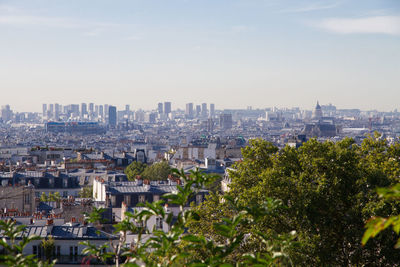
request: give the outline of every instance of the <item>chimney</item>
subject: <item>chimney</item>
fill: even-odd
[[[125,202],[123,201],[121,205],[121,221],[125,219],[125,214],[127,211],[127,206]]]
[[[82,235],[86,235],[87,233],[88,226],[85,224],[82,228]]]
[[[53,219],[47,219],[46,224],[46,226],[47,234],[51,234],[53,227]]]

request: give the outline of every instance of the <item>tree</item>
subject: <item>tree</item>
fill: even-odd
[[[57,202],[59,202],[61,200],[61,196],[59,192],[57,190],[53,195],[53,200]]]
[[[87,187],[83,187],[79,193],[79,197],[84,198],[92,198],[93,196],[93,187],[91,186],[85,186]]]
[[[222,243],[217,240],[211,239],[199,233],[186,232],[188,223],[199,220],[199,216],[193,209],[183,209],[186,205],[204,185],[210,183],[210,177],[194,170],[188,177],[183,171],[174,170],[175,174],[183,180],[183,186],[177,185],[177,192],[165,194],[162,200],[151,203],[145,203],[144,207],[138,211],[125,213],[126,219],[115,225],[116,233],[120,233],[120,241],[116,244],[104,244],[98,247],[88,241],[81,243],[87,246],[83,252],[88,255],[92,255],[104,262],[113,257],[116,267],[122,261],[128,266],[238,266],[269,266],[285,262],[286,256],[284,252],[286,246],[290,245],[294,236],[293,234],[282,235],[280,240],[267,240],[262,232],[255,232],[253,236],[268,247],[262,252],[236,255],[233,262],[231,255],[238,248],[246,244],[250,234],[239,230],[250,224],[257,224],[270,208],[274,209],[276,202],[272,201],[268,204],[248,207],[240,206],[235,199],[226,196],[225,200],[236,213],[230,218],[221,216],[214,224],[215,233],[224,238]],[[151,237],[146,241],[141,240],[146,229],[141,225],[146,225],[148,220],[154,216],[159,217],[170,226],[170,230],[166,232],[159,230],[154,230]],[[175,219],[172,213],[167,213],[163,204],[167,203],[180,206],[180,211]],[[133,244],[129,248],[124,245],[128,231],[138,235]],[[89,219],[92,223],[100,218],[99,211],[95,211]],[[111,249],[106,253],[102,253],[105,248]],[[286,261],[290,265],[290,260]],[[138,222],[146,222],[143,224]]]
[[[46,192],[42,192],[40,199],[41,202],[47,202],[48,200],[48,196],[44,193]]]
[[[50,262],[50,261],[53,257],[53,255],[55,251],[54,239],[50,236],[46,239],[42,240],[41,246],[43,247],[44,253],[45,256],[47,261]]]
[[[279,150],[270,143],[260,139],[250,140],[250,146],[243,149],[243,161],[235,165],[236,170],[231,172],[232,183],[228,195],[237,198],[239,205],[245,207],[264,203],[267,199],[281,199],[284,208],[280,208],[278,212],[268,214],[257,224],[251,225],[249,229],[243,229],[252,233],[260,231],[266,234],[268,239],[296,230],[298,245],[289,248],[288,252],[295,265],[340,265],[344,266],[372,264],[377,265],[393,265],[399,261],[399,254],[393,250],[396,239],[394,235],[389,233],[363,247],[361,243],[364,221],[373,216],[394,214],[399,208],[398,204],[386,204],[375,195],[375,188],[398,183],[400,166],[400,144],[389,145],[378,135],[367,137],[361,146],[355,144],[354,140],[348,138],[336,143],[328,141],[321,143],[313,138],[298,149],[289,147]],[[223,207],[213,198],[209,198],[210,203],[204,203],[204,209],[199,210],[203,230],[199,228],[203,234],[216,232],[212,225],[215,218],[220,218],[220,213],[235,215],[230,207]],[[253,244],[248,244],[249,252],[256,247],[258,241],[254,240]],[[238,253],[246,252],[244,247]],[[219,237],[214,235],[209,238]]]
[[[163,161],[152,164],[153,165],[149,166],[143,171],[142,176],[144,179],[153,180],[167,180],[168,176],[172,174],[173,173],[171,168],[168,163],[169,162]]]
[[[365,226],[366,230],[363,237],[362,242],[363,245],[367,245],[366,244],[370,238],[374,238],[383,231],[391,227],[398,236],[400,233],[400,215],[393,215],[388,217],[373,217],[369,219]],[[400,183],[392,187],[388,188],[378,188],[377,191],[380,197],[388,201],[400,201]],[[396,249],[400,248],[400,237],[395,246]]]
[[[136,176],[141,175],[147,167],[147,164],[135,161],[126,167],[125,171],[124,171],[130,181],[131,179],[132,181],[136,179]]]

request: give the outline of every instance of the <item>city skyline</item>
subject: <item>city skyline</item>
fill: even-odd
[[[221,111],[228,110],[265,110],[272,109],[284,110],[297,109],[307,111],[314,110],[316,105],[320,104],[327,107],[331,106],[339,110],[352,110],[384,112],[399,112],[400,108],[398,108],[383,110],[375,108],[367,109],[362,109],[355,106],[345,107],[338,106],[334,103],[327,103],[316,100],[311,107],[291,106],[286,106],[280,105],[259,107],[243,104],[243,106],[235,107],[228,107],[228,108],[216,106],[214,102],[187,102],[182,106],[178,106],[172,101],[155,102],[153,106],[147,109],[127,103],[118,105],[111,103],[106,104],[104,103],[97,103],[93,101],[78,103],[68,103],[64,104],[53,102],[43,103],[33,110],[19,110],[7,103],[0,103],[0,111],[4,108],[9,108],[12,112],[29,113],[31,112],[36,113],[43,113],[46,105],[46,111],[58,112],[57,105],[60,112],[64,109],[71,109],[80,114],[82,114],[82,104],[85,108],[83,114],[88,114],[93,112],[103,114],[103,111],[107,113],[108,108],[112,106],[116,108],[117,111],[129,111],[134,112],[139,111],[160,113],[160,103],[164,107],[165,103],[170,103],[171,107],[171,111],[176,111],[187,112],[188,105],[192,103],[192,111],[194,115],[196,112],[196,106],[199,108],[201,113],[205,104],[208,112],[209,112],[212,105],[212,109]],[[93,110],[87,108],[89,105],[93,105]],[[161,113],[164,113],[163,108]]]
[[[134,107],[152,110],[157,102],[171,101],[175,107],[185,108],[185,103],[213,102],[219,109],[251,106],[255,108],[274,107],[298,107],[312,109],[318,99],[321,103],[333,103],[342,108],[376,109],[386,111],[398,109],[400,74],[400,5],[394,0],[375,0],[357,1],[339,0],[325,1],[303,0],[263,1],[259,0],[191,1],[184,0],[162,1],[69,1],[62,4],[51,1],[4,0],[0,4],[0,47],[2,104],[8,104],[18,111],[40,111],[40,103],[110,103],[121,108],[127,103]]]

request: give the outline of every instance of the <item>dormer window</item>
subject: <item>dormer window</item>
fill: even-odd
[[[131,204],[131,196],[129,195],[125,195],[124,197],[124,201],[127,206],[130,206]]]
[[[158,230],[162,230],[163,228],[163,222],[162,218],[158,217],[156,219],[156,229]]]

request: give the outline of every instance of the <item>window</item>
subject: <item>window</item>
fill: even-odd
[[[33,255],[37,255],[37,246],[35,245],[31,248],[33,248],[33,252],[32,253]]]
[[[73,254],[73,246],[70,246],[70,256],[74,255]]]
[[[137,224],[137,227],[143,228],[144,226],[144,222],[143,221],[139,221],[135,224]]]
[[[163,228],[163,223],[162,218],[157,217],[156,220],[156,229],[158,230],[162,230]]]
[[[78,254],[78,246],[75,246],[74,249],[74,255],[77,256]]]
[[[56,255],[59,256],[61,255],[61,248],[62,247],[58,246],[56,248]]]
[[[63,191],[63,198],[67,198],[68,196],[68,192],[67,191]]]
[[[63,187],[66,188],[68,187],[68,179],[66,178],[64,179],[63,180]]]
[[[24,204],[30,204],[31,200],[30,202],[30,194],[24,194]]]
[[[37,254],[40,259],[42,257],[42,254],[43,248],[40,244],[37,249],[38,253],[39,254]]]
[[[159,197],[160,199],[159,195],[153,195],[153,202],[159,201]]]
[[[131,206],[131,195],[124,195],[124,201],[125,203],[128,207]]]
[[[139,203],[144,203],[145,201],[146,200],[145,195],[139,195]]]

